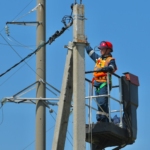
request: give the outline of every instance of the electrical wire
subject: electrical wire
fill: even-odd
[[[42,48],[40,47],[43,47],[48,44],[51,44],[54,40],[55,42],[55,39],[61,35],[61,34],[65,32],[65,30],[69,28],[73,23],[73,18],[71,17],[72,18],[70,23],[67,23],[69,24],[64,27],[61,27],[63,28],[59,31],[56,31],[49,39],[47,42],[44,42],[40,45],[39,45],[37,49],[36,49],[31,53],[24,58],[20,61],[7,70],[1,74],[0,73],[0,77],[1,77],[10,71],[21,63],[25,61],[26,59],[30,57],[34,54],[39,50]],[[4,38],[1,33],[0,34],[3,38]]]
[[[14,49],[4,37],[0,32],[1,37],[5,40],[5,41],[11,48],[18,56],[22,59],[22,58],[18,52]]]
[[[5,82],[6,82],[15,74],[23,67],[26,63],[24,64],[18,69],[10,76],[3,82],[0,84],[1,87]],[[41,78],[33,69],[34,68],[30,68],[32,67],[27,64],[29,67],[35,74]],[[8,43],[8,47],[9,45],[12,49],[12,45],[11,45],[6,41],[4,37],[3,36],[4,40]],[[30,60],[29,58],[28,62]],[[1,36],[1,32],[0,34]],[[13,50],[14,50],[14,49],[13,48]],[[15,52],[16,52],[16,51],[15,50]]]
[[[2,104],[0,108],[2,111],[2,119],[0,123],[0,125],[3,123],[4,117],[3,113],[3,109]]]
[[[46,43],[41,44],[35,51],[31,53],[23,59],[18,63],[16,64],[12,67],[2,74],[1,73],[0,77],[7,73],[8,72],[12,69],[14,68],[22,62],[26,60],[25,59],[29,58],[30,57],[34,54],[42,47],[49,43],[50,44],[58,37],[68,28],[72,25],[73,22],[73,19],[71,17],[70,19],[72,22],[70,23],[68,24],[70,25],[65,25],[65,27],[63,27],[60,31],[56,31],[54,35],[51,37],[49,39]],[[13,49],[13,48],[5,39],[2,35],[3,34],[0,34],[3,38],[8,44],[14,51],[20,58],[21,56],[14,50],[16,49]],[[31,145],[33,143],[34,143],[34,141],[31,143],[25,148],[23,149],[25,149]],[[71,145],[73,146],[73,145],[69,139],[67,138]],[[53,119],[55,120],[54,116]],[[32,2],[34,0],[30,1]],[[70,132],[69,134],[71,135]]]
[[[30,146],[35,142],[35,140],[29,144],[24,148],[22,149],[24,150],[28,148]]]
[[[5,83],[14,75],[26,64],[24,64],[20,67],[11,75],[4,81],[0,84],[1,87],[4,83]]]
[[[18,63],[13,66],[4,72],[5,73],[0,74],[0,77],[4,75],[11,70],[21,63],[26,59],[30,57],[34,54],[42,47],[49,43],[50,44],[59,36],[68,28],[72,25],[73,21],[74,20],[70,17],[69,16],[69,21],[71,21],[71,23],[70,23],[64,27],[59,31],[56,31],[54,35],[51,36],[53,37],[50,37],[48,41],[42,45],[41,45],[33,52],[28,55]],[[15,73],[6,80],[0,85],[0,86],[3,85],[7,80],[8,82],[8,79],[10,79],[20,68],[15,72]],[[3,34],[0,34],[3,38],[8,44],[8,46],[9,46],[14,50],[12,46],[12,45],[9,44],[2,35]],[[37,74],[32,68],[28,65],[33,72]],[[71,8],[73,11],[73,5],[72,3]],[[65,19],[67,20],[67,17],[65,17],[65,18],[63,21],[64,23]],[[71,13],[72,15],[72,10]]]
[[[35,142],[35,140],[33,141],[24,148],[22,149],[24,150],[28,148],[30,146]],[[54,125],[51,127],[47,130],[46,129],[46,133],[49,132],[53,127],[54,129]]]
[[[11,46],[18,47],[23,47],[33,50],[32,48],[28,48],[28,46],[23,45],[19,44],[21,45],[15,45],[11,44]],[[4,43],[0,43],[0,45],[9,46],[9,45]],[[28,45],[31,46],[36,46],[34,45]]]
[[[42,46],[39,47],[34,51],[28,55],[20,61],[7,70],[1,74],[0,73],[0,77],[1,77],[6,74],[6,73],[10,71],[17,66],[23,62],[28,58],[30,57],[38,51],[41,47]],[[35,72],[34,69],[33,71]],[[0,33],[0,35],[1,35],[1,34]]]
[[[23,65],[14,73],[9,77],[8,76],[8,80],[7,78],[1,85],[0,83],[0,87],[2,85],[7,81],[17,72],[26,64],[27,66],[28,64],[28,66],[34,73],[41,78],[36,72],[36,70],[35,72],[31,66],[29,66],[30,65],[25,62],[25,64]],[[13,47],[12,48],[12,44],[11,46],[7,41],[2,35],[1,32],[0,34],[3,38],[8,44],[8,46],[10,46],[15,52],[16,53],[18,54],[17,55],[21,58],[22,58]],[[28,61],[29,61],[29,60],[28,59]]]
[[[32,9],[27,13],[23,15],[15,20],[12,21],[14,22],[26,16],[36,10],[41,4],[38,4],[37,6]]]
[[[15,17],[16,18],[29,6],[33,0],[32,0],[19,12],[14,18],[14,19],[11,20],[15,20]]]
[[[19,13],[14,17],[15,18],[11,20],[13,20],[23,12],[23,10],[24,10],[30,5],[33,0],[31,0]],[[5,26],[3,29],[1,29],[0,33],[4,30]]]
[[[18,42],[18,45],[25,48],[33,51],[34,49],[21,43],[15,39],[11,36],[8,37],[11,37],[17,44]]]
[[[5,83],[13,76],[23,67],[26,65],[25,63],[21,66],[11,75],[4,81],[0,84],[1,87],[4,83]],[[28,60],[27,61],[27,62],[31,60],[33,57]],[[39,76],[35,71],[33,72]],[[9,46],[8,43],[7,45]],[[11,44],[11,46],[12,46],[12,45]]]
[[[73,145],[67,136],[66,137],[67,139],[72,146],[73,146]],[[73,140],[73,138],[68,130],[67,131],[71,137]],[[51,115],[55,122],[56,122],[56,120],[52,115],[51,113]],[[53,110],[56,116],[57,116],[57,113]]]
[[[17,51],[14,49],[4,37],[1,33],[0,34],[2,37],[12,49],[22,60],[21,61],[23,60],[28,67],[35,73],[38,74],[34,71],[36,70],[32,70],[34,69],[25,61],[24,61]],[[39,74],[38,76],[40,77]],[[3,73],[2,75],[4,75]],[[1,78],[1,74],[0,76]],[[14,68],[14,67],[13,66],[13,68]],[[8,70],[7,71],[8,73]]]
[[[75,0],[75,4],[77,4],[77,0]],[[80,4],[82,4],[82,0],[80,0]]]

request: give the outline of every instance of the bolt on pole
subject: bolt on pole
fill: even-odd
[[[36,150],[46,150],[46,109],[44,103],[40,100],[39,99],[36,103]],[[45,0],[37,0],[37,4],[41,4],[40,5],[37,9],[37,21],[41,23],[37,26],[37,47],[43,42],[45,42],[46,36],[45,34],[46,26],[45,22],[46,4]],[[46,80],[46,49],[44,45],[36,54],[36,70],[37,76],[36,74],[36,79],[38,82],[40,78],[41,79],[44,81]],[[45,98],[46,96],[45,84],[43,82],[39,82],[41,83],[37,84],[36,95],[37,98]]]
[[[85,150],[85,49],[85,44],[86,42],[84,32],[84,19],[85,21],[84,14],[84,6],[82,5],[77,4],[73,6],[73,40],[74,44],[73,53],[73,126],[74,124],[73,130],[74,134],[73,145],[74,150]]]

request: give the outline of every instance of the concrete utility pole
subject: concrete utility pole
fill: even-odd
[[[38,100],[36,104],[36,150],[46,150],[46,109],[44,103],[40,100]],[[37,4],[41,4],[40,5],[37,10],[37,21],[41,23],[37,26],[37,46],[39,46],[44,40],[44,43],[46,38],[45,31],[46,30],[45,17],[46,7],[45,0],[37,0]],[[41,79],[44,81],[46,80],[46,64],[45,66],[46,58],[46,49],[47,48],[43,47],[36,53],[36,72],[37,74],[36,79],[38,82],[40,78]],[[38,98],[45,98],[46,96],[45,84],[43,82],[39,82],[41,83],[37,85],[37,89],[36,96]]]
[[[74,138],[74,150],[85,150],[85,49],[84,51],[86,40],[85,41],[84,28],[84,19],[85,21],[84,14],[84,7],[85,6],[76,4],[73,8],[73,15],[74,19],[73,24],[73,40],[75,47],[74,45],[73,52],[73,117],[74,117],[73,121],[74,127],[73,126]]]
[[[73,65],[72,46],[72,42],[70,42],[67,47],[68,47],[68,53],[67,55],[65,67],[63,79],[61,91],[59,102],[57,117],[55,128],[55,134],[54,134],[52,150],[64,150],[65,143],[66,139],[66,135],[67,131],[69,117],[71,104],[73,88]]]

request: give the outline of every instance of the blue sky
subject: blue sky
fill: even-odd
[[[121,76],[125,72],[130,72],[138,76],[140,81],[139,92],[139,106],[137,110],[138,128],[138,132],[137,139],[134,144],[123,148],[125,150],[145,150],[149,149],[150,130],[149,129],[150,124],[149,117],[149,108],[150,104],[149,97],[149,73],[150,75],[149,62],[150,16],[149,17],[150,11],[149,7],[150,3],[148,0],[129,0],[123,1],[117,0],[113,1],[109,0],[101,1],[102,0],[88,1],[82,0],[85,7],[85,16],[87,19],[85,22],[85,33],[91,46],[94,47],[98,45],[102,40],[107,40],[112,42],[114,47],[113,55],[116,59],[118,69],[116,73]],[[11,1],[6,0],[1,2],[0,17],[0,53],[1,51],[0,59],[1,65],[0,74],[2,73],[33,51],[36,47],[36,26],[31,26],[9,25],[10,37],[7,36],[4,29],[7,21],[36,21],[36,11],[29,13],[37,4],[35,0],[19,1],[21,0]],[[0,110],[0,149],[4,150],[31,150],[35,149],[35,104],[18,104],[6,103]],[[71,27],[51,45],[47,45],[46,49],[46,81],[55,87],[60,90],[61,86],[67,50],[63,48],[70,41],[72,41],[73,34],[72,27]],[[25,61],[29,64],[27,66],[24,62],[5,75],[0,78],[0,98],[9,97],[22,90],[22,89],[35,82],[36,78],[35,70],[36,66],[36,59],[35,55]],[[46,40],[57,30],[60,30],[63,25],[61,22],[62,17],[66,15],[70,15],[71,11],[70,6],[75,1],[53,1],[47,0],[46,5],[47,12],[46,13]],[[47,135],[46,148],[51,150],[56,114],[50,114],[47,109],[46,137]],[[72,144],[73,142],[70,133],[72,134],[72,114],[70,117],[69,126],[66,143],[66,150],[72,149]],[[93,69],[94,63],[86,53],[85,62],[85,67],[87,71]],[[28,97],[35,97],[35,89],[24,96]],[[47,91],[46,97],[59,97],[52,94],[51,92]],[[55,106],[50,107],[57,113],[57,107]],[[91,79],[93,75],[87,75],[87,78]],[[92,116],[94,122],[96,116]],[[89,149],[88,144],[86,149]],[[109,150],[112,148],[106,148]]]

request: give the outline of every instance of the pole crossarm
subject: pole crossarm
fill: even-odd
[[[25,21],[21,22],[6,22],[6,26],[8,24],[21,25],[39,25],[41,23],[37,21],[31,21],[23,22]]]
[[[28,103],[32,103],[32,101],[42,100],[43,101],[59,101],[59,98],[18,98],[10,97],[6,97],[2,99],[1,102],[3,104],[6,102],[10,102],[19,103],[23,102]],[[54,104],[52,102],[48,102],[50,104]]]
[[[36,84],[39,83],[39,81],[37,81],[17,93],[13,95],[13,97],[19,97],[19,96],[24,94],[30,91],[30,88],[31,90],[33,89],[33,86],[35,86]],[[28,91],[26,92],[26,91]],[[32,88],[32,89],[31,89]]]
[[[59,98],[41,98],[43,97],[37,98],[22,97],[20,97],[29,92],[30,92],[30,91],[35,89],[37,84],[40,84],[41,82],[45,84],[46,85],[46,89],[47,89],[56,96],[58,95],[50,89],[51,88],[56,91],[56,92],[60,93],[60,91],[56,88],[50,84],[46,82],[45,82],[41,79],[39,79],[39,80],[31,84],[15,94],[11,97],[6,97],[1,100],[1,103],[2,105],[7,102],[20,103],[31,103],[35,104],[37,100],[47,101],[45,102],[50,105],[51,105],[55,106],[53,105],[58,105],[58,103],[48,102],[51,101],[59,101]],[[49,86],[50,88],[48,88]]]

